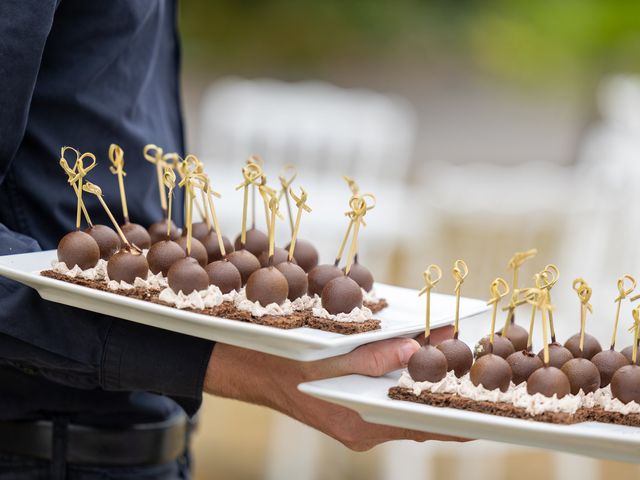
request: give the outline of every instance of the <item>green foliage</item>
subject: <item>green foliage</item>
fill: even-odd
[[[222,67],[243,73],[278,71],[317,71],[339,65],[400,59],[428,65],[446,56],[461,59],[486,72],[525,84],[596,77],[607,71],[640,70],[640,2],[636,0],[491,0],[484,1],[366,0],[181,0],[181,25],[187,55],[190,60],[214,67]]]

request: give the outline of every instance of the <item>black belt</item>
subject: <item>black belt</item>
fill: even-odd
[[[172,461],[184,454],[187,448],[191,425],[185,414],[181,413],[163,422],[139,424],[122,429],[100,428],[62,423],[62,429],[59,421],[0,422],[0,452],[51,461],[59,450],[56,445],[60,441],[53,438],[61,434],[66,437],[64,443],[65,461],[70,464],[112,466],[156,465]]]

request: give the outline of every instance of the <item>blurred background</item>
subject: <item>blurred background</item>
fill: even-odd
[[[240,227],[241,195],[233,189],[241,181],[240,167],[252,152],[262,156],[273,185],[287,162],[299,167],[294,186],[305,186],[314,212],[304,218],[300,236],[313,239],[326,262],[333,257],[346,224],[343,214],[350,193],[341,175],[352,175],[363,189],[378,197],[361,238],[361,261],[373,270],[376,280],[418,288],[425,265],[438,262],[447,272],[456,258],[465,259],[471,270],[462,294],[484,298],[495,275],[507,275],[506,264],[513,252],[537,246],[540,253],[522,269],[523,284],[550,261],[560,266],[561,278],[554,290],[558,336],[563,339],[578,330],[579,304],[570,282],[581,275],[592,285],[594,311],[587,328],[607,346],[613,319],[617,276],[640,273],[638,205],[640,165],[640,2],[617,0],[513,1],[438,1],[182,0],[180,26],[183,39],[183,95],[189,148],[206,162],[216,188],[224,195],[218,206],[226,235],[234,237]],[[486,442],[462,445],[394,443],[361,455],[350,452],[336,442],[271,411],[226,400],[206,398],[196,443],[196,479],[387,479],[399,477],[499,479],[636,478],[640,470],[633,466]],[[488,329],[488,319],[477,318],[462,324],[464,338],[472,343]],[[278,225],[278,243],[288,243],[287,221]],[[438,291],[452,292],[453,280],[446,276]],[[619,330],[619,346],[631,343],[625,327]],[[623,308],[622,327],[630,324],[629,305]]]

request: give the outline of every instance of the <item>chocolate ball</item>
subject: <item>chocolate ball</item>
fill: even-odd
[[[177,293],[181,292],[187,295],[195,291],[207,290],[209,283],[209,277],[207,273],[194,257],[186,257],[175,262],[170,268],[167,275],[168,284],[173,291]]]
[[[308,274],[308,294],[312,296],[315,295],[321,295],[324,288],[329,281],[338,277],[344,276],[343,272],[336,266],[328,264],[315,266]]]
[[[621,354],[624,355],[628,362],[628,364],[632,364],[633,362],[632,355],[633,357],[633,346],[631,345],[622,349]],[[640,365],[640,347],[639,349],[639,353],[637,354],[636,361],[636,365]]]
[[[492,353],[504,359],[505,359],[515,351],[514,347],[510,340],[504,338],[498,335],[494,335],[494,339],[493,350],[490,349],[490,336],[488,335],[480,340],[474,349],[476,360],[487,354]]]
[[[408,371],[414,381],[419,382],[427,381],[432,383],[440,381],[445,377],[448,370],[447,360],[444,354],[438,349],[431,345],[424,345],[413,354],[408,363]]]
[[[161,241],[154,243],[150,248],[147,254],[147,260],[150,271],[157,275],[160,272],[166,277],[171,266],[177,261],[186,257],[186,253],[180,245],[174,241],[170,240],[161,240]]]
[[[107,262],[107,273],[110,280],[123,281],[129,284],[133,284],[136,278],[140,278],[146,280],[148,274],[149,268],[147,260],[143,254],[135,250],[131,250],[124,248],[114,254]]]
[[[600,388],[609,385],[614,374],[619,368],[630,364],[630,360],[625,357],[623,353],[610,349],[599,352],[593,356],[591,360],[598,370],[600,375]]]
[[[507,326],[507,331],[506,338],[511,341],[515,351],[527,350],[528,336],[528,331],[521,326],[512,322]],[[496,333],[496,335],[501,335],[501,331]]]
[[[636,365],[626,365],[616,371],[611,381],[611,392],[614,397],[626,404],[632,401],[640,404],[640,366]]]
[[[192,237],[197,239],[202,242],[202,241],[207,235],[211,230],[211,229],[206,222],[196,222],[192,224]]]
[[[280,247],[274,247],[274,256],[273,260],[272,265],[275,266],[283,262],[288,262],[288,251]],[[269,266],[269,255],[268,251],[264,251],[259,255],[258,259],[262,267]],[[291,260],[295,263],[295,259]]]
[[[240,273],[233,263],[226,260],[219,260],[208,264],[205,268],[209,278],[209,283],[218,287],[224,295],[225,294],[235,290],[238,291],[242,288],[242,279]]]
[[[473,362],[473,355],[468,345],[462,341],[456,338],[451,338],[440,343],[436,348],[442,352],[447,360],[448,370],[453,370],[456,377],[461,377],[469,371]]]
[[[261,268],[252,273],[247,282],[246,287],[246,295],[248,299],[254,302],[259,302],[261,306],[265,307],[270,304],[274,303],[280,305],[287,299],[288,291],[288,286],[287,281],[283,274],[273,266]]]
[[[563,371],[558,368],[552,366],[548,366],[536,370],[532,373],[527,381],[527,392],[532,395],[538,393],[550,398],[555,394],[557,398],[561,398],[570,393],[571,387],[569,380]]]
[[[69,269],[73,269],[76,265],[83,270],[94,267],[100,258],[100,249],[98,244],[92,236],[84,232],[78,230],[66,234],[60,241],[57,248],[57,253],[58,261],[64,262]]]
[[[149,227],[148,232],[150,236],[151,242],[152,245],[162,240],[167,240],[167,235],[168,223],[166,219],[162,220],[162,221],[154,223]],[[179,237],[181,233],[173,221],[171,222],[170,240],[175,240]]]
[[[581,390],[585,393],[595,392],[600,387],[601,381],[600,374],[597,368],[591,361],[584,358],[573,358],[564,364],[561,370],[567,377],[570,383],[571,394],[576,395]]]
[[[299,266],[307,273],[318,265],[319,257],[318,252],[311,242],[298,238],[296,241],[294,252],[294,258]],[[288,251],[290,247],[290,243],[284,248]]]
[[[250,252],[248,250],[240,249],[228,254],[226,258],[230,262],[237,268],[241,275],[242,285],[246,284],[251,274],[261,268],[258,259]]]
[[[564,347],[570,351],[574,358],[584,358],[590,361],[593,356],[602,351],[602,347],[596,338],[586,333],[585,332],[584,339],[583,352],[580,351],[580,334],[578,333],[571,337],[565,342]]]
[[[498,387],[502,392],[506,392],[510,385],[512,374],[510,366],[505,359],[495,354],[489,354],[484,355],[476,360],[470,370],[470,378],[473,384],[477,386],[481,385],[488,390],[494,390]]]
[[[191,238],[191,252],[190,256],[196,259],[202,267],[206,266],[208,262],[208,255],[206,250],[203,244],[196,238]],[[186,253],[187,249],[187,237],[183,235],[177,239],[176,242]]]
[[[524,350],[520,350],[509,355],[506,360],[512,371],[512,381],[517,385],[526,381],[533,372],[538,369],[543,367],[543,362],[537,355],[529,351]]]
[[[120,226],[120,227],[124,235],[128,242],[136,246],[141,249],[146,249],[150,248],[151,243],[151,239],[149,234],[146,229],[142,226],[138,224],[128,222]]]
[[[561,369],[565,363],[573,358],[573,356],[569,350],[557,342],[549,343],[549,365],[559,369]],[[544,348],[538,352],[538,356],[544,361]]]
[[[234,245],[236,250],[245,249],[252,253],[254,256],[259,257],[262,252],[268,250],[269,246],[267,235],[261,231],[255,228],[251,228],[246,231],[246,241],[244,247],[241,244],[241,233],[235,240]]]
[[[282,262],[274,267],[281,272],[287,280],[288,288],[288,298],[293,301],[294,300],[301,297],[307,293],[308,283],[307,276],[304,270],[299,266],[292,262]]]
[[[372,290],[374,282],[373,276],[368,269],[357,262],[354,262],[351,267],[348,276],[354,280],[363,289],[368,292]]]
[[[208,258],[209,263],[222,259],[222,254],[220,250],[217,235],[215,231],[211,230],[201,241],[207,252]],[[227,237],[223,236],[222,235],[222,239],[226,255],[234,251],[234,248],[230,241]]]
[[[120,238],[116,231],[109,227],[104,225],[97,224],[84,230],[84,232],[90,235],[97,243],[100,251],[100,259],[107,260],[120,249],[121,245]]]
[[[358,284],[352,279],[344,275],[342,275],[331,280],[327,283],[322,291],[321,299],[323,308],[327,310],[331,315],[336,315],[340,313],[349,313],[356,307],[361,308],[363,300],[362,290]]]

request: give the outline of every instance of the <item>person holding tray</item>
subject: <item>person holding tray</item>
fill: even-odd
[[[295,362],[43,301],[34,290],[0,277],[0,479],[18,478],[95,478],[100,475],[127,478],[189,478],[188,431],[205,392],[264,405],[287,414],[338,439],[350,448],[362,451],[386,440],[408,438],[422,441],[436,436],[364,423],[356,413],[305,396],[296,390],[298,382],[352,373],[379,375],[405,366],[419,346],[414,340],[396,339],[365,346],[341,357],[310,363]],[[62,144],[97,153],[99,164],[90,174],[97,184],[108,185],[113,181],[104,160],[109,144],[116,141],[126,152],[140,152],[148,142],[161,142],[166,151],[185,153],[179,91],[179,43],[176,27],[176,2],[171,0],[115,0],[108,2],[88,2],[84,0],[2,0],[0,8],[0,256],[54,248],[63,234],[73,229],[74,197],[61,187],[57,155]],[[127,181],[137,188],[127,191],[131,218],[147,226],[162,215],[155,199],[157,185],[142,154],[127,157]],[[109,223],[99,206],[87,199],[87,207],[98,223]],[[115,189],[105,192],[107,203],[118,203]]]

